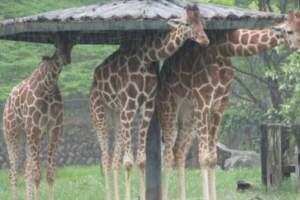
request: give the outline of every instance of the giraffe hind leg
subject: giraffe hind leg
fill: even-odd
[[[163,174],[163,186],[162,199],[164,200],[168,200],[169,175],[171,171],[174,158],[173,150],[173,141],[175,136],[174,133],[176,129],[176,119],[177,117],[176,112],[176,108],[172,108],[167,105],[160,104],[160,114],[159,112],[160,118],[160,122],[162,130],[163,136],[164,145],[163,156],[164,167]]]
[[[10,180],[12,188],[12,198],[13,200],[17,200],[17,185],[18,177],[17,171],[18,163],[17,163],[19,159],[18,157],[19,153],[19,144],[17,136],[17,130],[13,130],[6,129],[5,133],[6,137],[6,142],[8,154],[10,165]]]
[[[112,165],[113,172],[114,186],[114,190],[115,200],[120,200],[120,190],[119,185],[120,187],[119,174],[119,170],[121,165],[121,161],[123,149],[123,144],[121,135],[121,131],[119,115],[117,116],[119,117],[115,118],[115,122],[117,122],[117,125],[115,131],[115,137],[113,154]]]
[[[151,119],[154,112],[154,106],[155,104],[154,99],[152,99],[144,103],[142,110],[142,120],[140,125],[139,134],[139,140],[137,154],[137,164],[139,168],[140,173],[139,176],[139,186],[140,200],[145,200],[145,174],[146,150],[146,145],[147,135],[150,124]]]
[[[40,148],[39,148],[41,136],[42,136],[42,132],[40,128],[36,127],[30,128],[32,129],[27,128],[27,143],[29,152],[30,153],[26,154],[30,156],[26,158],[32,162],[31,168],[32,166],[32,175],[34,186],[34,198],[35,200],[39,200],[40,195],[39,193],[39,189],[41,177],[40,167],[39,154]]]
[[[186,157],[190,148],[193,138],[193,133],[192,135],[193,127],[194,123],[193,122],[192,106],[189,104],[184,104],[186,103],[182,104],[179,111],[178,120],[178,133],[175,144],[174,148],[174,152],[176,164],[178,169],[179,189],[179,199],[181,200],[185,200],[186,198],[185,177],[185,167]]]
[[[105,190],[106,198],[107,200],[111,200],[112,199],[112,195],[111,191],[109,173],[110,175],[110,164],[109,143],[109,138],[107,125],[107,121],[105,117],[105,107],[102,103],[98,101],[98,103],[96,104],[91,103],[91,112],[94,124],[95,130],[96,128],[96,133],[98,141],[101,151],[101,158],[104,174],[104,178]],[[117,196],[115,200],[119,200],[118,195],[119,194],[114,194]]]
[[[50,138],[48,148],[48,155],[47,174],[48,192],[48,200],[52,200],[54,199],[53,192],[54,181],[55,163],[55,155],[60,137],[62,133],[62,124],[58,124],[58,126],[54,127],[50,130]]]
[[[33,184],[33,180],[32,173],[33,175],[32,166],[32,161],[29,154],[30,151],[29,150],[27,146],[26,153],[26,158],[25,175],[25,184],[26,198],[27,200],[31,200],[32,199],[32,195],[33,191],[32,192]]]
[[[9,113],[9,109],[8,111],[7,107],[4,111],[3,121],[4,127],[4,136],[7,148],[10,165],[10,180],[12,188],[12,192],[11,190],[13,200],[17,200],[17,182],[18,178],[17,175],[17,171],[19,156],[19,145],[20,141],[19,140],[19,135],[20,129],[21,128],[17,127],[17,122],[15,118],[13,113]]]
[[[185,127],[182,127],[179,131],[174,148],[174,151],[176,164],[178,168],[179,190],[179,198],[180,200],[184,200],[186,199],[185,176],[185,169],[186,157],[191,145],[193,137],[192,132],[191,134],[192,130],[190,123],[183,125]]]
[[[212,114],[212,122],[210,126],[209,133],[209,153],[210,161],[208,173],[209,181],[209,191],[211,200],[215,200],[217,199],[216,186],[216,175],[215,168],[217,164],[217,148],[218,132],[223,116],[224,110],[229,101],[228,92],[230,88],[230,86],[228,86],[227,91],[222,99],[217,104],[215,108],[213,109]]]
[[[131,175],[133,163],[132,139],[132,128],[134,119],[137,112],[137,110],[133,108],[134,109],[126,110],[122,111],[120,116],[121,122],[121,135],[122,143],[124,146],[124,155],[123,162],[125,169],[125,199],[127,200],[131,200]]]

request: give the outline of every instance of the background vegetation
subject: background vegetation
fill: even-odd
[[[291,51],[283,47],[279,47],[262,55],[245,58],[233,58],[236,69],[236,79],[230,104],[225,113],[225,117],[220,135],[223,141],[233,147],[247,149],[257,149],[258,131],[259,124],[264,121],[279,122],[286,122],[291,124],[299,123],[300,109],[298,105],[300,98],[300,91],[299,79],[300,75],[299,60],[299,56]],[[22,42],[4,41],[0,41],[0,110],[13,86],[14,86],[29,75],[38,64],[42,55],[50,55],[53,51],[52,45],[36,44]],[[73,52],[73,63],[65,68],[62,73],[59,82],[64,98],[65,99],[82,98],[86,98],[88,94],[94,67],[99,63],[114,50],[117,46],[91,45],[77,45]],[[79,6],[89,4],[99,3],[108,0],[63,0],[59,1],[43,0],[1,0],[0,9],[0,20],[20,16],[30,15],[52,10]],[[297,0],[198,0],[204,2],[215,3],[248,8],[256,10],[260,10],[286,13],[288,9],[293,9],[299,7]]]

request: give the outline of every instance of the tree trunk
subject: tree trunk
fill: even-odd
[[[262,11],[266,11],[266,0],[259,0],[259,10]]]
[[[277,79],[271,79],[271,77],[268,81],[268,87],[270,92],[272,104],[274,109],[276,109],[278,112],[280,109],[280,105],[281,105],[283,101],[282,100],[281,93],[279,89],[279,84]]]
[[[281,13],[286,13],[287,5],[287,1],[285,0],[280,0],[280,7]]]

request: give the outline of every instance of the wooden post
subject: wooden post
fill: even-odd
[[[261,147],[261,176],[263,184],[265,184],[266,186],[267,180],[267,175],[266,177],[267,172],[266,165],[267,167],[266,151],[266,147],[268,146],[264,145],[267,143],[267,136],[266,138],[267,130],[268,128],[266,124],[262,124],[260,128],[261,132],[261,139],[260,143]]]
[[[283,124],[281,125],[277,125],[280,126],[281,138],[281,150],[282,168],[282,176],[285,177],[290,177],[291,173],[291,170],[289,164],[289,145],[290,147],[289,141],[289,137],[290,127],[287,126]]]
[[[153,115],[149,129],[148,134],[146,151],[147,155],[146,168],[146,200],[161,200],[161,146],[161,140],[160,127],[158,117],[157,110],[156,110]]]
[[[300,125],[297,125],[293,127],[294,137],[295,135],[297,146],[297,155],[296,172],[296,181],[297,191],[300,192]]]
[[[275,189],[280,185],[282,178],[282,165],[281,134],[281,125],[275,124],[269,124],[267,125],[265,124],[261,126],[261,146],[262,178],[263,183],[267,185],[267,191],[269,191]]]

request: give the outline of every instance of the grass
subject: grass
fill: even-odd
[[[227,171],[217,170],[217,189],[219,200],[242,200],[259,199],[254,197],[258,197],[262,200],[300,200],[300,194],[295,192],[295,186],[291,179],[285,180],[279,190],[269,193],[265,192],[265,188],[261,185],[260,176],[260,171],[257,169],[241,169],[237,170]],[[90,167],[67,167],[58,169],[55,182],[55,199],[60,200],[105,200],[104,184],[99,166],[92,166]],[[201,176],[199,171],[195,170],[187,170],[186,176],[187,198],[189,200],[199,200],[201,193]],[[0,170],[0,199],[5,200],[10,199],[10,187],[8,175],[8,170]],[[240,193],[235,190],[237,180],[245,180],[250,182],[254,185],[255,189],[251,191]],[[170,200],[176,199],[178,190],[176,173],[174,170],[170,182]],[[134,169],[132,183],[132,193],[133,197],[138,197],[137,178],[137,170]],[[44,178],[41,184],[41,199],[46,199],[47,184]],[[18,182],[19,194],[24,200],[24,181],[23,178]],[[124,196],[124,176],[122,173],[121,181],[122,179],[121,192]]]

